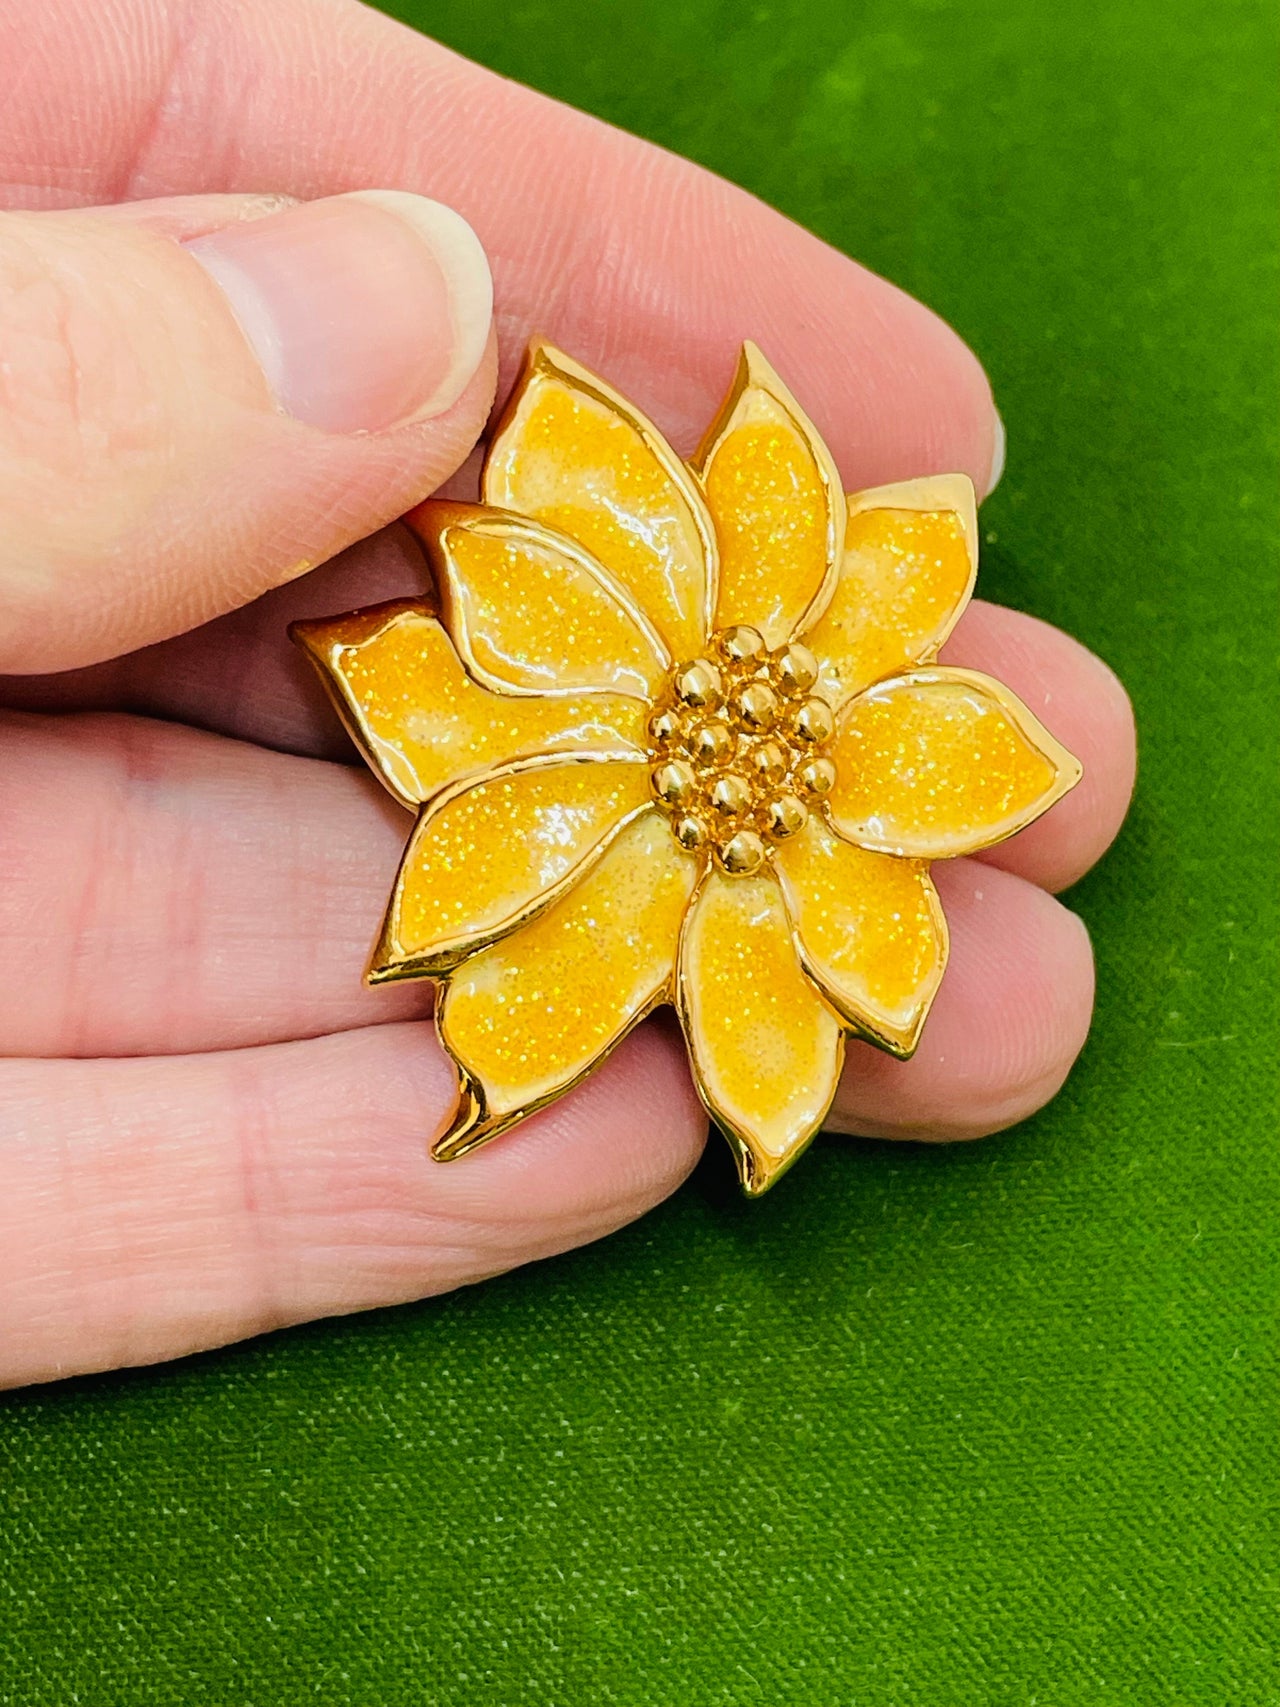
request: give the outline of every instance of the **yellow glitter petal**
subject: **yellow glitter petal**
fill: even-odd
[[[388,789],[407,806],[420,804],[448,785],[520,758],[543,754],[594,751],[622,756],[645,748],[645,708],[633,698],[598,693],[552,698],[496,695],[469,678],[438,618],[425,601],[403,599],[328,620],[296,622],[290,632],[316,663],[345,723]]]
[[[820,662],[820,689],[836,707],[877,681],[934,658],[972,594],[977,562],[976,504],[972,484],[965,475],[954,475],[907,482],[851,496],[843,560],[837,586],[823,616],[803,638]]]
[[[680,946],[679,1003],[701,1097],[733,1144],[744,1188],[753,1196],[763,1191],[794,1161],[819,1128],[834,1096],[843,1059],[843,1035],[839,1022],[804,973],[798,961],[782,893],[773,874],[730,878],[709,870],[688,912]]]
[[[836,782],[829,796],[830,818],[840,834],[867,849],[930,860],[969,854],[1008,837],[1037,818],[1080,779],[1080,765],[1007,688],[978,672],[937,668],[908,674],[882,683],[850,701],[841,714],[830,750],[836,766]]]
[[[669,997],[680,925],[698,873],[695,861],[677,848],[663,819],[652,810],[625,827],[593,870],[549,910],[502,942],[471,957],[451,978],[437,1015],[440,1034],[469,1088],[461,1115],[435,1149],[441,1160],[462,1154],[569,1088],[600,1061],[656,1002]]]
[[[406,518],[427,548],[441,593],[444,624],[471,673],[492,690],[518,694],[567,694],[588,690],[650,698],[672,663],[664,645],[616,582],[569,537],[536,523],[477,507],[443,502],[427,502]]]
[[[563,893],[601,853],[620,826],[650,804],[647,766],[640,762],[539,760],[518,764],[442,794],[422,811],[406,851],[368,976],[371,983],[441,973],[470,952],[506,934]]]
[[[837,1088],[847,1032],[910,1054],[944,969],[948,938],[927,861],[977,850],[1023,827],[1079,780],[1079,766],[1014,696],[984,675],[936,667],[936,653],[969,597],[977,556],[973,487],[960,475],[914,481],[846,497],[822,440],[759,352],[745,345],[736,382],[691,471],[646,418],[601,380],[545,344],[534,344],[485,464],[482,507],[430,501],[409,518],[433,557],[441,602],[407,601],[294,628],[375,770],[402,801],[422,804],[367,977],[371,983],[426,976],[440,980],[436,1025],[459,1070],[459,1109],[433,1155],[458,1157],[576,1084],[658,1002],[677,1002],[702,1100],[728,1133],[747,1193],[760,1194],[792,1163],[821,1124]]]
[[[754,344],[743,347],[735,383],[695,462],[702,478],[720,545],[720,583],[714,623],[718,629],[746,623],[758,628],[770,646],[780,646],[823,608],[832,588],[845,528],[845,502],[836,468],[818,433]]]
[[[842,1017],[864,1037],[903,1057],[913,1050],[944,971],[947,955],[947,931],[941,907],[925,863],[869,852],[836,836],[817,816],[810,816],[802,831],[774,851],[775,864],[796,932],[802,962]]]
[[[575,539],[630,592],[677,659],[696,653],[706,638],[714,584],[715,536],[699,487],[653,424],[602,380],[547,344],[535,344],[484,466],[483,501],[553,525]]]

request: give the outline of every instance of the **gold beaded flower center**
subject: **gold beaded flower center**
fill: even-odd
[[[835,766],[823,750],[833,734],[833,716],[827,701],[812,694],[819,668],[810,651],[795,641],[770,652],[758,630],[741,624],[713,634],[707,654],[679,665],[670,675],[650,719],[653,795],[669,816],[677,842],[688,851],[709,847],[722,871],[745,876],[761,867],[768,843],[784,840],[803,828],[811,802],[829,792],[836,778]]]

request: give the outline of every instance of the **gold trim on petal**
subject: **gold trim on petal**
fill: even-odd
[[[630,755],[576,754],[519,761],[439,793],[420,813],[404,856],[365,979],[370,985],[445,973],[468,955],[510,933],[546,909],[590,869],[626,822],[651,806],[647,766]]]
[[[594,867],[555,904],[512,935],[472,956],[454,972],[436,1008],[439,1037],[458,1068],[463,1095],[456,1118],[432,1150],[438,1159],[450,1159],[484,1142],[578,1084],[656,1005],[670,1000],[681,921],[698,876],[698,863],[676,845],[662,816],[652,810],[624,826]]]
[[[979,559],[979,541],[976,491],[969,476],[961,472],[920,477],[866,489],[847,495],[847,511],[849,518],[870,510],[890,508],[924,511],[954,511],[961,519],[971,563],[976,567]]]
[[[976,579],[978,556],[976,501],[972,482],[964,475],[944,475],[883,486],[850,496],[840,574],[831,599],[820,619],[803,636],[819,660],[819,689],[836,709],[876,681],[933,661],[969,602]]]
[[[845,1022],[863,1039],[905,1060],[914,1052],[947,963],[949,944],[945,917],[926,862],[870,852],[836,835],[818,816],[811,816],[801,831],[774,851],[774,862],[787,904],[801,963]]]
[[[595,693],[540,698],[493,693],[468,675],[432,604],[418,599],[392,601],[332,619],[294,622],[289,634],[309,657],[346,728],[373,771],[396,799],[411,810],[434,797],[440,790],[523,758],[588,751],[641,757],[647,748],[646,705],[632,697]]]
[[[547,522],[573,537],[630,591],[678,660],[696,654],[705,642],[716,597],[717,538],[699,485],[650,418],[600,377],[546,341],[535,338],[528,348],[517,384],[494,433],[481,477],[483,502]]]
[[[572,538],[555,528],[490,508],[429,500],[406,519],[427,550],[440,593],[443,621],[470,674],[495,693],[550,698],[596,691],[651,699],[672,665],[670,653],[646,616],[618,581]]]
[[[743,344],[735,379],[692,464],[702,482],[720,541],[720,585],[714,620],[716,629],[747,623],[761,631],[770,646],[779,647],[811,625],[825,607],[836,584],[845,535],[846,503],[838,470],[820,434],[756,345]]]
[[[837,777],[826,801],[827,817],[838,834],[872,851],[928,860],[973,854],[1010,837],[1042,815],[1080,781],[1082,765],[1007,687],[980,672],[936,666],[885,680],[849,701],[840,715],[830,749]]]
[[[844,1032],[838,1019],[799,964],[783,894],[768,866],[753,876],[731,877],[712,867],[705,874],[687,912],[681,936],[677,978],[678,1004],[699,1095],[730,1141],[747,1195],[761,1195],[798,1157],[822,1125],[838,1086],[844,1051]]]

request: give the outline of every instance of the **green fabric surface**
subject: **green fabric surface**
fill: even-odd
[[[473,57],[700,159],[931,302],[982,354],[1009,426],[1009,472],[984,514],[983,592],[1062,624],[1107,657],[1132,687],[1142,731],[1142,778],[1130,825],[1103,865],[1073,892],[1098,948],[1095,1033],[1066,1090],[1042,1116],[993,1141],[945,1149],[827,1140],[765,1201],[740,1201],[722,1145],[668,1206],[606,1244],[423,1306],[301,1329],[183,1365],[18,1394],[0,1407],[0,1702],[17,1707],[465,1703],[470,1707],[713,1707],[1260,1707],[1280,1700],[1269,1510],[1275,1503],[1276,986],[1274,93],[1272,8],[1230,1],[770,0],[526,0],[406,2],[400,13]]]

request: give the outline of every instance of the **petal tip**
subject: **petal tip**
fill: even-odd
[[[751,1143],[742,1132],[728,1125],[721,1115],[716,1120],[732,1148],[742,1193],[749,1199],[758,1199],[767,1193],[799,1158],[816,1136],[817,1128],[802,1137],[780,1156],[769,1153]]]
[[[499,1120],[490,1114],[482,1085],[463,1067],[455,1062],[459,1078],[458,1100],[447,1128],[429,1147],[430,1158],[437,1163],[446,1163],[458,1159],[486,1143],[512,1122],[510,1118]]]
[[[349,626],[352,617],[358,617],[363,612],[351,612],[340,617],[326,618],[296,619],[287,624],[286,633],[291,643],[297,646],[324,672],[330,668],[343,629]]]

